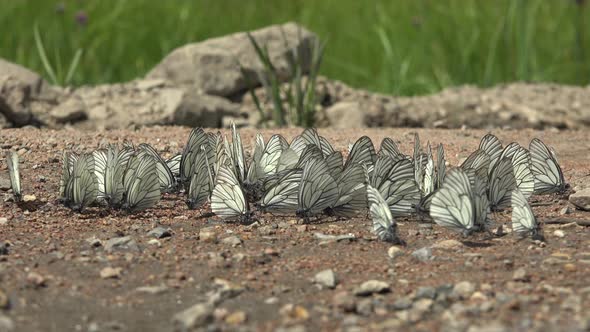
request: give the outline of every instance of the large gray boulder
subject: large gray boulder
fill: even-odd
[[[34,104],[40,100],[44,102],[51,98],[51,89],[40,75],[28,69],[0,58],[0,113],[4,116],[5,120],[9,122],[14,126],[22,126],[30,124],[38,124],[39,120],[35,118],[33,110]]]
[[[177,125],[215,127],[220,127],[224,116],[235,116],[238,111],[238,106],[221,97],[202,94],[184,87],[174,85],[162,80],[153,79],[149,80],[138,80],[125,83],[82,87],[71,91],[66,99],[49,112],[51,118],[48,122],[52,125],[59,126],[68,123],[76,127],[93,130],[114,129],[154,125]]]
[[[166,79],[176,84],[192,86],[203,93],[227,97],[242,93],[247,89],[261,85],[257,74],[264,68],[245,32],[240,32],[229,35],[183,46],[174,50],[147,74],[147,78],[153,79],[157,78]],[[313,33],[294,23],[270,26],[252,32],[252,35],[260,45],[268,48],[270,58],[282,80],[287,80],[289,76],[289,69],[286,55],[293,50],[298,50],[303,63],[304,71],[308,72],[311,55],[311,48],[317,38]],[[248,77],[245,79],[240,68],[240,64]]]

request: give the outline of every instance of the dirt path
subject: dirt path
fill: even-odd
[[[0,314],[0,331],[13,324],[15,331],[166,331],[175,330],[174,315],[198,303],[213,303],[195,309],[192,315],[196,325],[203,320],[222,330],[274,330],[280,327],[285,331],[344,330],[408,330],[474,331],[539,330],[582,330],[590,327],[590,315],[586,309],[590,303],[590,231],[575,224],[545,225],[546,246],[528,240],[518,241],[511,235],[496,238],[481,234],[466,240],[439,227],[410,220],[400,220],[399,234],[408,243],[394,260],[388,257],[388,244],[374,240],[367,218],[337,221],[329,218],[309,225],[300,225],[294,217],[260,216],[260,225],[248,226],[223,223],[201,211],[188,211],[180,196],[167,195],[156,209],[137,215],[91,210],[81,215],[70,211],[56,202],[60,172],[60,155],[64,148],[91,149],[104,142],[121,142],[125,137],[135,143],[148,142],[167,157],[180,150],[188,136],[188,128],[162,127],[139,130],[96,133],[26,129],[0,131],[0,148],[20,151],[24,194],[36,194],[39,208],[28,213],[10,202],[0,202],[0,239],[8,245],[0,257],[0,306],[6,307]],[[454,165],[476,148],[483,131],[458,131],[399,129],[341,131],[320,130],[337,148],[345,151],[348,144],[363,134],[370,136],[377,145],[385,135],[393,137],[404,152],[411,153],[414,132],[418,132],[423,142],[444,143],[448,161]],[[531,138],[539,137],[555,148],[567,179],[573,187],[590,186],[590,133],[581,131],[551,132],[520,130],[494,132],[505,144],[514,141],[527,145]],[[571,213],[562,215],[568,201],[554,197],[534,197],[538,206],[533,209],[539,220],[553,219],[589,220],[590,214],[571,209]],[[353,295],[359,284],[372,279],[389,283],[389,292],[362,297]],[[336,289],[320,288],[309,281],[315,274],[331,268],[338,279]],[[335,235],[354,234],[357,240],[323,243],[314,236],[316,232]],[[446,245],[451,248],[431,248],[431,258],[421,262],[411,254],[421,248]],[[147,234],[158,225],[170,229],[171,237],[156,239]],[[110,252],[107,247],[124,236],[130,236],[131,243]],[[244,142],[250,149],[254,131],[242,130]],[[500,223],[509,221],[509,214],[495,214],[494,219]],[[300,130],[284,130],[288,140]],[[6,177],[6,166],[3,162],[0,177]]]

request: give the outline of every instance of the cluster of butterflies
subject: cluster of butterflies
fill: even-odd
[[[532,139],[528,150],[515,142],[504,147],[496,136],[488,134],[482,138],[478,149],[458,167],[448,171],[442,144],[438,145],[435,162],[430,144],[423,148],[416,133],[413,156],[404,155],[391,138],[384,138],[377,152],[370,138],[365,135],[349,146],[347,159],[314,129],[306,129],[289,143],[282,135],[274,135],[267,141],[258,133],[250,159],[246,157],[239,132],[232,126],[230,140],[220,133],[206,132],[201,128],[193,129],[182,152],[165,161],[148,143],[136,147],[129,143],[108,146],[86,154],[64,151],[60,187],[60,200],[67,206],[78,211],[95,204],[136,212],[155,206],[163,193],[184,192],[189,209],[197,209],[210,202],[212,212],[223,219],[249,223],[256,218],[252,206],[260,212],[278,215],[294,214],[306,221],[323,216],[350,218],[369,211],[373,221],[373,230],[382,241],[401,242],[397,234],[395,218],[417,215],[466,235],[490,229],[490,213],[512,207],[512,226],[515,234],[540,236],[539,228],[527,199],[532,195],[564,192],[568,187],[554,153],[539,139]],[[20,198],[20,182],[18,172],[18,156],[14,152],[7,157],[15,198]]]

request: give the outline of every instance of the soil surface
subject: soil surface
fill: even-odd
[[[155,209],[134,215],[91,208],[79,215],[57,203],[62,150],[69,147],[83,152],[104,143],[131,140],[136,144],[148,142],[167,158],[182,149],[190,129],[178,127],[155,127],[132,131],[82,132],[71,130],[1,129],[0,148],[20,151],[23,194],[35,194],[36,200],[21,207],[6,199],[0,202],[0,239],[2,243],[0,261],[0,330],[29,331],[169,331],[183,328],[182,319],[174,320],[175,315],[199,303],[184,324],[224,330],[343,331],[386,330],[463,331],[586,330],[590,325],[590,314],[586,309],[590,304],[590,231],[575,222],[589,219],[590,213],[574,210],[563,196],[533,196],[534,211],[539,221],[557,220],[561,224],[543,224],[546,243],[517,239],[511,234],[498,237],[483,233],[466,239],[441,227],[411,219],[398,219],[400,236],[407,242],[395,259],[388,256],[389,244],[376,240],[366,216],[348,220],[326,218],[304,225],[293,216],[258,215],[259,222],[249,226],[222,222],[204,210],[188,210],[181,195],[166,195]],[[480,130],[366,129],[341,131],[323,129],[319,132],[343,151],[362,134],[371,137],[377,146],[386,135],[392,137],[408,155],[413,150],[413,132],[419,132],[422,142],[444,143],[448,162],[455,166],[474,149],[485,132]],[[506,144],[514,140],[526,146],[533,137],[539,137],[555,149],[567,179],[575,189],[590,186],[590,132],[578,131],[493,131]],[[358,297],[354,291],[369,279],[387,283],[389,288],[379,294]],[[315,274],[328,268],[335,273],[337,286],[333,289],[312,282]],[[331,235],[354,235],[355,240],[327,241],[318,239],[316,233]],[[170,229],[170,236],[156,239],[147,233],[159,226]],[[255,130],[241,130],[248,151],[253,145]],[[495,213],[492,218],[500,224],[510,222],[510,213]],[[111,248],[111,243],[126,235],[132,239],[126,246]],[[278,130],[290,140],[300,129]],[[0,178],[7,178],[6,163],[1,163]],[[414,252],[423,247],[426,254],[421,261]]]

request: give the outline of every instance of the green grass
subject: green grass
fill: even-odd
[[[194,0],[139,1],[135,0],[64,0],[65,10],[62,14],[55,12],[58,1],[38,0],[10,0],[0,3],[0,26],[4,27],[0,44],[0,57],[22,64],[39,72],[52,81],[65,82],[68,78],[74,85],[125,81],[143,75],[173,49],[184,44],[237,31],[250,30],[276,23],[297,21],[314,31],[327,41],[321,74],[344,81],[353,86],[382,92],[409,95],[429,93],[451,85],[470,84],[486,86],[509,81],[548,81],[571,84],[588,84],[590,76],[590,59],[586,59],[590,35],[584,32],[590,9],[578,6],[573,0],[412,0],[276,0]],[[79,10],[88,13],[88,24],[83,26],[78,25],[74,17]],[[34,33],[35,24],[39,26],[39,34],[46,57],[43,62]],[[78,53],[80,58],[75,70],[71,69]],[[53,74],[48,73],[48,62]]]

